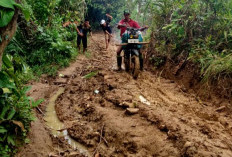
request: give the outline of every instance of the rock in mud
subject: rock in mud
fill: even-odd
[[[104,76],[108,74],[108,72],[106,71],[99,71],[99,75],[102,76]]]
[[[187,141],[184,146],[184,148],[187,148],[192,146],[193,144],[191,142]]]
[[[226,106],[222,106],[218,108],[214,111],[219,112],[224,111],[226,108]]]
[[[131,115],[136,114],[140,111],[139,110],[138,108],[127,108],[126,111],[126,113]]]
[[[96,152],[95,157],[100,157],[100,155],[101,154],[97,153]]]
[[[63,78],[60,78],[53,82],[55,85],[66,84],[67,84],[67,79]]]
[[[124,103],[120,103],[119,106],[127,108],[135,108],[135,105],[133,103],[123,102]]]
[[[104,80],[107,80],[112,78],[113,77],[109,75],[105,75],[104,78]]]
[[[81,154],[77,152],[72,152],[67,156],[70,157],[76,157],[81,156],[83,155],[79,155]]]
[[[54,153],[51,153],[47,156],[52,157],[60,157]]]
[[[177,140],[178,138],[178,137],[174,131],[173,133],[170,129],[167,134],[168,135],[168,139]]]
[[[167,132],[169,131],[166,125],[162,124],[157,127],[162,131]]]

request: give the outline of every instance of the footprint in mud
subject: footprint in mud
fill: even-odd
[[[124,140],[123,145],[128,152],[132,154],[136,154],[138,149],[138,147],[136,143],[132,141],[125,141]]]
[[[84,124],[77,123],[75,124],[70,128],[68,130],[69,135],[74,139],[80,143],[83,144],[88,147],[94,147],[97,143],[97,141],[99,136],[95,131],[94,133],[94,129],[91,126]]]

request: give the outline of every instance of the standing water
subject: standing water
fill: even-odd
[[[79,150],[79,152],[87,156],[91,156],[90,155],[86,148],[82,145],[76,141],[71,138],[68,134],[67,130],[59,131],[57,130],[61,130],[64,128],[64,124],[58,119],[55,109],[55,102],[59,96],[63,93],[64,93],[65,89],[63,88],[59,88],[59,89],[55,95],[51,97],[50,101],[49,99],[49,104],[48,104],[46,109],[46,113],[44,117],[45,122],[46,120],[46,125],[51,128],[52,134],[56,137],[64,137],[71,146],[75,149]]]

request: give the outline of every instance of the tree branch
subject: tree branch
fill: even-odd
[[[2,57],[5,49],[13,37],[16,31],[17,27],[17,22],[19,10],[18,8],[15,8],[15,13],[11,21],[7,26],[3,27],[0,28],[0,33],[2,40],[0,44],[0,71],[2,67]],[[21,2],[19,1],[21,0],[16,0],[17,3]]]

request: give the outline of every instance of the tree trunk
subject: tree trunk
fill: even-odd
[[[7,26],[3,27],[0,28],[0,33],[2,40],[2,42],[0,44],[0,71],[2,67],[2,57],[5,49],[9,43],[10,41],[13,37],[16,31],[17,27],[18,12],[19,12],[18,8],[15,8],[15,13],[11,21]],[[17,4],[19,1],[20,0],[16,0]]]

